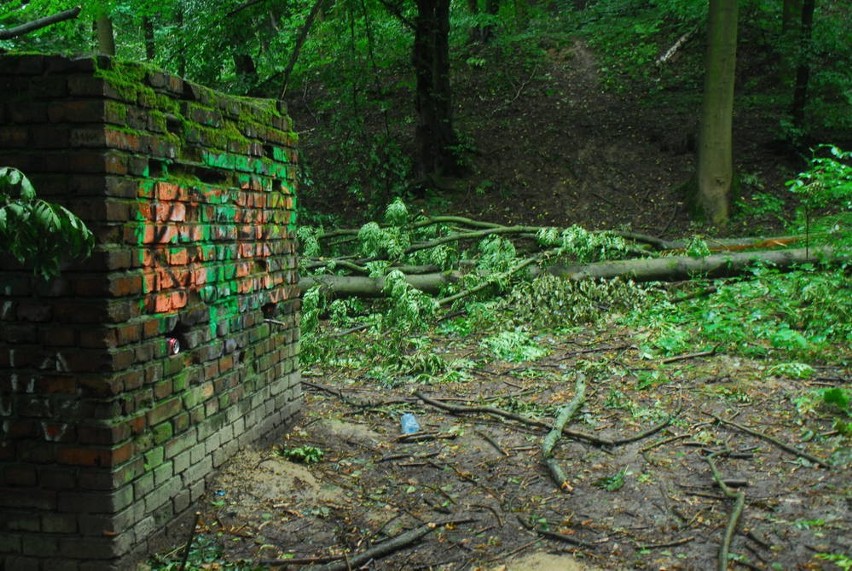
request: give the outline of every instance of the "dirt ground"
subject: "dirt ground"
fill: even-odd
[[[522,365],[489,360],[475,338],[449,337],[434,343],[450,355],[487,363],[464,382],[431,385],[380,383],[360,371],[318,366],[304,371],[304,412],[283,438],[243,451],[219,473],[202,508],[199,533],[223,543],[227,560],[300,568],[524,571],[586,569],[717,570],[717,558],[735,503],[715,482],[711,461],[731,494],[744,494],[741,519],[731,541],[731,569],[837,569],[827,554],[852,556],[850,470],[820,466],[818,462],[848,462],[849,443],[833,431],[830,417],[803,410],[800,396],[816,388],[850,381],[852,370],[817,366],[818,375],[806,381],[776,375],[763,362],[724,355],[690,356],[664,363],[641,358],[637,350],[642,333],[603,325],[571,338],[552,336],[536,340],[549,348],[549,356]],[[495,93],[473,76],[458,82],[459,126],[475,140],[472,175],[458,191],[445,198],[445,212],[495,221],[630,229],[663,237],[688,235],[691,227],[677,188],[693,171],[691,142],[697,113],[643,107],[639,98],[610,95],[601,88],[593,56],[582,43],[549,51],[549,62]],[[760,180],[768,192],[783,192],[783,181],[801,166],[772,150],[770,124],[778,118],[741,113],[737,119],[737,166]],[[454,412],[425,403],[415,391],[444,405],[493,407],[549,425],[554,410],[574,398],[579,373],[586,377],[586,402],[552,452],[568,479],[562,487],[551,478],[540,449],[548,429],[487,412]],[[312,446],[325,453],[320,462],[307,465],[286,460],[277,451]],[[417,437],[401,438],[399,422],[402,412],[414,412],[423,429]],[[311,132],[323,128],[292,104],[297,124],[307,131],[301,142],[310,153]],[[403,546],[365,560],[357,556],[396,538]],[[308,194],[308,209],[347,201]],[[488,117],[464,112],[475,107],[488,110]]]
[[[726,497],[715,482],[709,460],[713,458],[730,491],[744,493],[744,509],[730,548],[740,563],[731,563],[731,569],[834,569],[820,554],[852,554],[850,469],[821,467],[816,461],[833,462],[849,455],[848,442],[834,433],[830,420],[797,412],[795,397],[812,388],[852,378],[852,371],[822,367],[817,378],[803,382],[773,375],[761,362],[725,356],[691,356],[663,364],[639,358],[634,332],[600,328],[581,338],[540,340],[549,346],[550,356],[524,365],[493,361],[466,382],[387,388],[354,372],[317,368],[305,371],[305,408],[297,424],[273,446],[244,450],[217,478],[202,517],[202,532],[219,535],[229,560],[326,562],[328,558],[354,555],[426,524],[439,524],[426,535],[389,554],[350,568],[401,570],[428,569],[536,570],[559,569],[714,569],[735,500]],[[452,406],[492,407],[550,423],[544,412],[569,402],[574,397],[577,372],[584,369],[587,384],[585,405],[567,428],[602,441],[564,434],[553,453],[569,480],[560,490],[543,462],[541,444],[547,430],[488,413],[451,412],[426,403],[413,392]],[[289,461],[275,451],[312,445],[325,453],[321,461],[310,466]],[[447,350],[474,360],[484,357],[475,339],[448,341]],[[413,411],[422,426],[419,439],[400,436],[400,413]],[[639,390],[643,371],[663,367],[659,383]],[[758,431],[791,449],[748,432]]]

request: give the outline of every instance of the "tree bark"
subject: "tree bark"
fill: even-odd
[[[95,21],[95,25],[98,53],[110,56],[115,56],[116,50],[112,20],[107,14],[102,14],[97,17]]]
[[[782,31],[787,32],[793,30],[801,22],[802,4],[802,0],[783,0],[782,15]]]
[[[453,176],[460,171],[455,151],[458,141],[453,127],[449,53],[449,0],[417,0],[417,12],[413,53],[413,62],[416,78],[415,108],[417,117],[415,136],[416,153],[415,162],[415,176],[427,184],[444,176]]]
[[[142,21],[144,37],[146,58],[147,62],[153,62],[156,54],[154,22],[151,16],[145,16]]]
[[[696,179],[697,186],[694,206],[698,214],[715,224],[722,224],[728,221],[730,197],[734,179],[732,151],[732,127],[737,37],[738,0],[710,0],[704,88]]]
[[[76,18],[81,10],[80,6],[45,17],[37,19],[15,27],[4,30],[0,30],[0,40],[6,40],[25,35],[34,31],[62,21]]]
[[[283,86],[280,93],[279,98],[283,100],[286,94],[288,88],[291,75],[299,56],[300,52],[314,22],[325,4],[326,0],[316,0],[298,35],[287,65],[283,73]]]
[[[814,11],[815,11],[815,0],[803,0],[801,7],[801,27],[799,37],[798,63],[796,70],[796,76],[791,113],[794,127],[801,129],[804,125],[804,120],[808,89],[811,70],[810,65],[810,58]]]
[[[784,250],[745,252],[717,254],[703,257],[678,256],[644,259],[622,260],[570,266],[554,267],[546,270],[554,275],[577,281],[587,279],[609,279],[620,277],[638,282],[687,280],[697,276],[712,278],[727,277],[742,274],[756,263],[770,264],[778,268],[788,268],[794,265],[825,259],[830,262],[848,261],[851,256],[829,247]]]

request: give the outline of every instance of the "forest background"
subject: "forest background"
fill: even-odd
[[[315,415],[356,415],[383,439],[405,409],[422,414],[431,405],[411,392],[424,389],[547,424],[572,422],[588,430],[664,428],[660,443],[684,439],[699,449],[680,469],[636,448],[622,464],[577,446],[546,442],[530,460],[532,472],[545,467],[557,488],[584,488],[583,500],[565,507],[535,505],[538,496],[527,490],[492,508],[501,528],[485,533],[481,558],[495,562],[517,547],[505,515],[515,513],[535,533],[557,530],[564,536],[623,538],[619,549],[584,542],[571,550],[612,569],[612,566],[706,568],[712,558],[758,568],[790,568],[793,564],[850,568],[849,545],[843,541],[849,458],[852,292],[848,283],[849,223],[852,209],[852,41],[849,2],[827,0],[312,0],[307,2],[90,2],[66,20],[22,36],[0,33],[0,49],[62,53],[101,52],[146,62],[229,93],[286,100],[300,136],[300,239],[304,290],[302,360],[306,378],[321,377],[326,384],[309,383],[307,428],[275,453],[292,460],[335,458],[313,469],[341,472],[341,452]],[[748,524],[701,505],[641,534],[607,521],[602,508],[623,488],[648,495],[648,484],[658,482],[664,504],[679,478],[693,480],[709,463],[719,502],[739,502],[736,489],[722,487],[713,457],[735,468],[725,419],[741,418],[806,455],[787,461],[773,456],[755,472],[758,499],[746,509]],[[246,516],[243,526],[270,541],[234,544],[228,526],[204,525],[203,547],[192,552],[198,558],[269,559],[269,547],[278,546],[277,558],[318,553],[305,533],[285,524],[270,534],[267,505]],[[7,1],[0,9],[3,31],[70,9],[63,2]],[[701,201],[702,157],[721,157],[723,215]],[[385,502],[424,522],[420,509],[409,506],[415,488],[429,488],[369,461],[375,477],[395,479],[409,497]],[[361,522],[361,534],[335,532],[327,549],[356,551],[364,536],[382,540],[389,533],[380,525]],[[778,506],[765,499],[820,485],[814,495],[778,517]],[[707,104],[721,89],[707,77],[728,75],[731,100]],[[727,47],[727,68],[712,74],[715,42]],[[455,462],[481,466],[483,453],[451,451]],[[221,522],[221,511],[232,504],[215,498],[208,507],[209,522]],[[441,544],[421,549],[422,564],[443,558]],[[454,506],[459,496],[440,487],[435,506]],[[506,433],[499,442],[516,455],[525,447]],[[332,506],[337,522],[359,520],[340,506]],[[431,426],[446,429],[447,417],[431,416]],[[375,501],[365,477],[363,505]],[[569,511],[584,516],[582,524],[563,517]],[[451,462],[458,475],[477,471]],[[642,502],[623,509],[644,514]],[[705,151],[707,133],[720,132]]]

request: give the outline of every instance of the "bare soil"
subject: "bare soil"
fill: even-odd
[[[473,337],[448,336],[435,344],[448,354],[486,363],[465,382],[418,386],[368,378],[365,371],[318,366],[304,372],[304,412],[283,438],[242,451],[217,477],[203,506],[199,532],[222,542],[228,561],[249,560],[267,567],[295,560],[288,568],[330,564],[342,569],[413,570],[717,569],[719,550],[735,504],[716,483],[708,459],[715,458],[721,476],[746,500],[732,543],[730,569],[836,569],[819,554],[852,554],[850,469],[818,466],[848,455],[849,443],[833,431],[830,415],[799,411],[796,399],[811,389],[849,381],[852,370],[817,365],[818,376],[806,381],[775,375],[764,362],[723,355],[688,356],[666,364],[639,358],[640,332],[602,324],[573,337],[548,336],[538,340],[550,349],[547,358],[520,364],[492,360]],[[473,138],[472,174],[444,199],[443,211],[501,222],[631,229],[664,237],[687,235],[692,228],[677,187],[691,176],[696,110],[650,108],[638,94],[616,96],[602,89],[592,53],[580,42],[550,51],[547,61],[498,89],[471,73],[457,82],[459,127]],[[550,424],[553,410],[574,398],[576,374],[583,369],[588,381],[585,405],[567,428],[609,441],[639,436],[637,440],[614,445],[563,435],[553,454],[569,479],[563,486],[553,481],[542,460],[541,443],[548,430],[487,413],[457,414],[431,406],[412,394],[417,390],[451,405],[493,406]],[[771,126],[778,118],[742,112],[736,121],[739,170],[755,174],[772,193],[802,165],[773,150]],[[349,564],[357,554],[426,524],[437,524],[423,537],[365,563]],[[294,464],[275,452],[310,445],[325,452],[320,463]],[[421,439],[400,437],[399,416],[414,411],[422,426]],[[309,208],[349,204],[333,193],[305,197]],[[717,419],[730,420],[788,445],[792,451]],[[295,119],[308,132],[317,127],[309,115]],[[652,384],[641,373],[659,368],[663,374]],[[311,135],[301,138],[310,150]]]
[[[833,432],[830,418],[800,414],[794,400],[809,389],[850,379],[852,371],[822,367],[817,378],[806,382],[773,375],[762,362],[722,355],[689,357],[666,364],[658,384],[641,389],[640,373],[661,364],[640,358],[635,346],[641,333],[600,326],[580,337],[540,339],[552,352],[541,360],[520,364],[489,360],[475,338],[445,340],[446,351],[488,363],[466,382],[389,388],[359,372],[317,368],[305,371],[305,408],[297,424],[272,446],[244,450],[216,479],[202,519],[202,532],[220,535],[229,561],[310,560],[354,555],[424,524],[458,519],[395,552],[355,568],[399,570],[424,569],[540,570],[545,569],[714,569],[734,504],[716,484],[707,458],[714,452],[721,477],[745,496],[745,506],[730,550],[745,562],[730,568],[771,569],[833,569],[818,553],[851,554],[849,469],[822,467],[770,441],[718,420],[735,422],[828,463],[840,458],[849,444]],[[610,442],[637,436],[637,441],[607,445],[563,434],[553,453],[569,480],[562,487],[552,480],[542,458],[541,445],[547,430],[486,413],[452,413],[429,405],[412,394],[414,390],[454,406],[491,406],[546,422],[553,418],[542,414],[574,398],[576,372],[582,368],[589,374],[585,406],[567,428]],[[275,451],[312,445],[325,453],[319,464],[294,464]],[[413,411],[421,424],[420,438],[401,437],[399,419],[402,411]]]

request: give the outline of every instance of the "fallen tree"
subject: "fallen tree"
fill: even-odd
[[[770,250],[716,254],[700,257],[684,255],[597,262],[584,264],[537,266],[530,269],[530,274],[534,276],[542,272],[572,280],[621,278],[641,282],[686,280],[697,277],[714,278],[729,277],[743,274],[756,265],[769,265],[778,269],[788,269],[800,264],[816,261],[833,265],[852,261],[850,254],[831,247],[821,247],[808,249]],[[356,296],[363,297],[380,297],[385,295],[385,276],[316,275],[302,277],[298,283],[302,292],[319,285],[328,295],[336,297]],[[426,293],[435,294],[447,285],[458,282],[464,274],[457,270],[419,274],[405,274],[405,281],[414,288]]]

